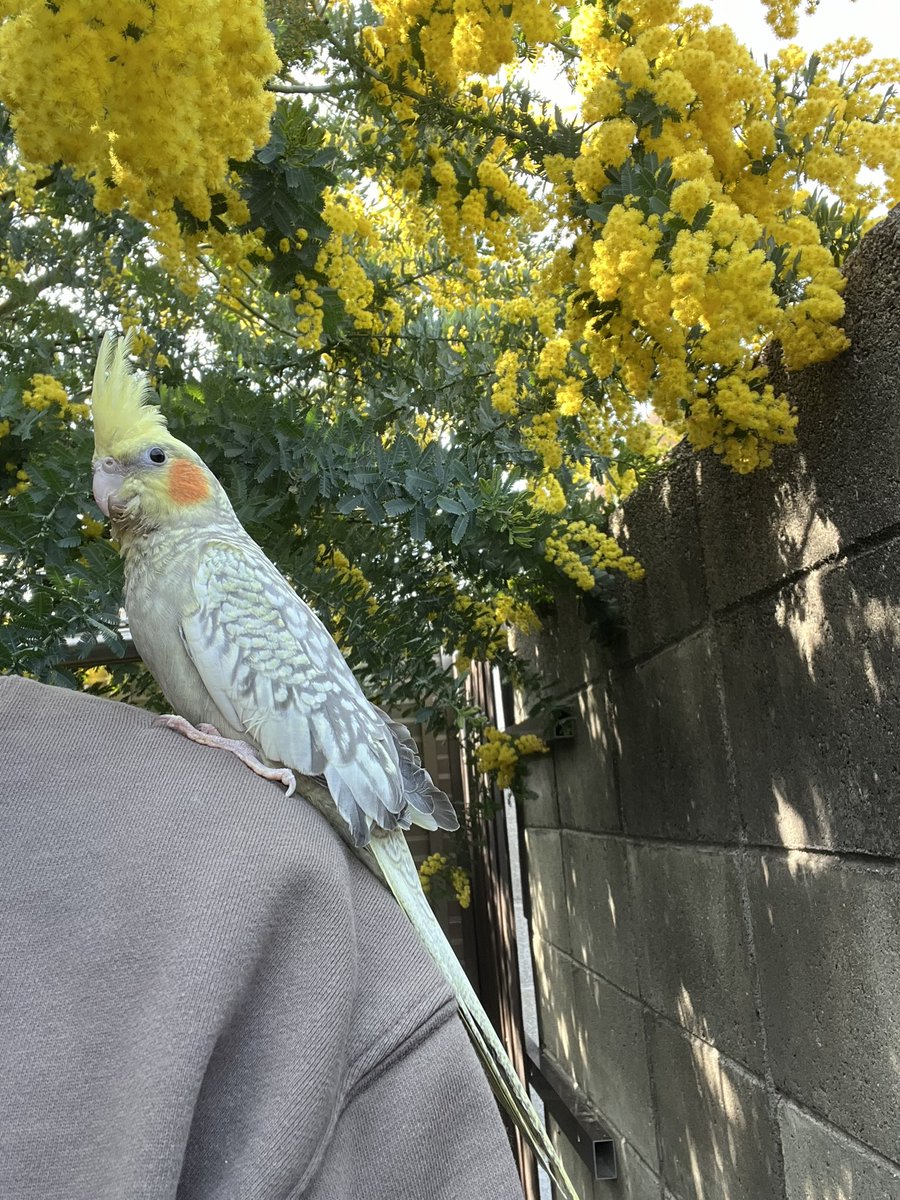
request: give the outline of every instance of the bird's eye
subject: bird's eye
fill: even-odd
[[[167,458],[165,451],[158,447],[150,448],[148,455],[150,461],[155,464],[162,464],[166,462]]]

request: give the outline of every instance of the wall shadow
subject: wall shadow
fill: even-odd
[[[641,1159],[641,1197],[704,1200],[900,1200],[900,403],[900,208],[868,235],[848,267],[846,326],[854,344],[841,358],[788,377],[774,352],[769,359],[776,386],[787,389],[799,412],[798,445],[778,454],[772,470],[741,478],[712,457],[676,453],[664,473],[629,500],[619,518],[619,538],[648,568],[645,582],[620,585],[623,638],[600,647],[575,609],[563,611],[533,647],[535,663],[581,716],[577,745],[555,751],[557,780],[578,777],[577,804],[560,805],[560,838],[552,866],[532,884],[547,915],[553,975],[565,1010],[565,1045],[555,1044],[571,1077]],[[545,1028],[552,1027],[553,986],[542,994]]]

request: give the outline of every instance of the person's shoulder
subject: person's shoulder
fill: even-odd
[[[157,714],[131,705],[12,676],[0,676],[0,719],[11,769],[0,783],[0,803],[15,804],[17,795],[39,798],[43,807],[52,805],[55,793],[65,795],[59,804],[68,813],[77,812],[82,829],[96,828],[99,837],[138,841],[150,857],[176,851],[193,854],[198,866],[226,864],[237,855],[250,873],[325,876],[321,886],[347,890],[348,861],[338,838],[314,809],[296,797],[286,797],[283,786],[259,778],[232,754],[197,744],[157,723]],[[60,818],[53,827],[60,828],[68,824]]]
[[[81,739],[96,746],[98,739],[116,738],[152,725],[157,714],[129,704],[89,694],[70,687],[56,686],[12,674],[0,675],[0,724],[7,729],[24,728],[35,735],[35,754],[44,738],[58,737],[63,730],[76,745]]]
[[[76,713],[91,712],[96,715],[105,710],[109,717],[126,716],[126,720],[139,721],[152,720],[152,714],[131,705],[91,695],[73,688],[51,685],[14,674],[0,674],[0,719],[22,721],[32,715],[58,714],[66,719],[74,719]]]
[[[173,891],[196,896],[229,893],[229,904],[245,903],[255,910],[264,895],[273,921],[319,927],[328,941],[343,929],[341,954],[356,954],[360,994],[357,1048],[391,1030],[400,1041],[423,1016],[448,1003],[448,990],[397,902],[315,808],[298,795],[287,796],[282,785],[261,779],[231,753],[197,744],[156,723],[156,714],[125,704],[13,677],[0,677],[0,719],[11,766],[0,780],[0,814],[5,810],[18,827],[31,824],[33,836],[47,829],[77,857],[89,849],[96,870],[112,875],[125,871],[137,889],[164,878]],[[397,1017],[405,1009],[411,1025]]]

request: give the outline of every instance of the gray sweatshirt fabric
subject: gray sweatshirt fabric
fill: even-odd
[[[443,982],[395,902],[309,806],[256,777],[230,754],[192,744],[135,708],[6,676],[0,687],[0,1200],[522,1200],[502,1122]]]

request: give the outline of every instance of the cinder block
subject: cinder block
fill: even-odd
[[[658,1162],[646,1046],[643,1025],[643,1008],[639,1003],[599,977],[575,965],[573,972],[576,1015],[577,1060],[574,1067],[574,1080],[596,1111],[633,1144],[647,1163],[655,1168]]]
[[[717,620],[726,711],[733,751],[737,792],[750,841],[793,847],[840,849],[886,855],[900,855],[900,806],[897,802],[897,730],[900,725],[900,673],[897,668],[900,621],[900,541],[881,545],[844,563],[817,570],[795,584]]]
[[[784,1103],[779,1114],[784,1160],[787,1200],[900,1200],[900,1170],[894,1165],[790,1103]]]
[[[625,842],[621,839],[564,831],[562,835],[563,860],[569,909],[569,930],[573,957],[596,973],[602,975],[633,995],[637,995],[637,978]]]
[[[803,371],[791,377],[791,394],[801,415],[798,446],[816,483],[824,512],[841,531],[844,546],[896,523],[900,500],[900,412],[896,403],[897,381],[900,376],[900,208],[896,208],[867,235],[847,265],[846,314],[842,323],[851,341],[851,348],[837,359]]]
[[[723,467],[711,454],[703,455],[699,486],[700,518],[710,600],[716,609],[735,602],[872,534],[895,525],[900,507],[900,409],[896,402],[900,360],[900,212],[897,208],[864,239],[847,267],[846,314],[843,324],[851,339],[851,349],[833,360],[788,376],[774,356],[773,383],[777,390],[787,388],[799,415],[796,445],[776,451],[774,468],[741,477]]]
[[[739,821],[729,782],[724,729],[714,679],[716,674],[710,635],[705,631],[668,648],[635,669],[612,673],[611,690],[615,736],[619,745],[619,784],[625,831],[636,836],[660,836],[691,840],[737,841]]]
[[[660,1200],[662,1188],[661,1177],[648,1166],[629,1142],[623,1139],[619,1143],[617,1149],[621,1177],[619,1182],[605,1181],[594,1181],[594,1200],[611,1200],[615,1197],[620,1197],[624,1200]]]
[[[568,1140],[562,1133],[556,1122],[551,1118],[548,1122],[548,1130],[552,1141],[563,1162],[567,1173],[581,1200],[592,1200],[594,1183],[586,1165]],[[554,1200],[559,1200],[559,1191],[554,1188]]]
[[[562,1070],[567,1077],[574,1081],[580,1060],[571,959],[537,936],[533,936],[532,944],[541,1047]]]
[[[712,609],[719,610],[837,554],[843,545],[842,535],[800,448],[793,446],[776,452],[774,468],[739,476],[708,451],[698,461],[698,492],[707,588]],[[807,412],[800,413],[806,435]]]
[[[794,853],[759,855],[749,876],[754,937],[771,1066],[777,1088],[895,1161],[900,1157],[900,869],[864,868],[843,863],[837,856]]]
[[[661,1200],[661,1182],[659,1176],[646,1165],[632,1145],[622,1138],[617,1138],[617,1156],[619,1167],[619,1179],[612,1181],[602,1181],[594,1180],[587,1166],[560,1131],[555,1122],[550,1121],[551,1136],[562,1158],[568,1173],[582,1200]]]
[[[602,676],[607,668],[609,651],[601,641],[599,628],[587,619],[580,597],[568,589],[560,589],[554,598],[553,610],[541,614],[542,628],[537,634],[527,635],[517,632],[513,641],[518,651],[540,671],[544,685],[557,696],[561,697],[573,694],[587,682]],[[606,636],[612,637],[611,627]]]
[[[751,964],[742,915],[740,875],[736,853],[631,843],[629,853],[636,911],[641,914],[637,937],[642,997],[650,1006],[760,1074],[764,1067]]]
[[[566,952],[570,950],[569,922],[566,893],[566,879],[563,867],[560,833],[555,830],[529,829],[525,831],[526,859],[526,879],[530,894],[532,927],[540,937]]]
[[[662,1189],[661,1177],[648,1166],[627,1140],[621,1140],[617,1148],[620,1167],[621,1181],[617,1183],[609,1181],[596,1181],[594,1185],[594,1200],[611,1200],[615,1197],[622,1197],[622,1200],[660,1200]]]
[[[693,630],[702,622],[708,608],[695,486],[696,456],[686,447],[678,447],[663,470],[651,478],[629,497],[611,521],[611,529],[626,552],[635,556],[647,571],[642,581],[617,580],[616,592],[620,603],[625,633],[626,655],[631,658],[644,655]]]
[[[602,832],[619,830],[621,826],[614,767],[614,726],[610,712],[608,687],[605,680],[584,689],[569,702],[576,716],[574,741],[553,743],[551,749],[556,766],[556,782],[561,822],[564,828]]]
[[[560,823],[556,784],[556,770],[552,753],[544,755],[534,755],[525,759],[526,775],[525,774],[526,790],[521,803],[521,821],[526,828],[535,827],[558,828]]]
[[[762,1082],[705,1042],[685,1034],[661,1018],[649,1016],[648,1035],[658,1113],[663,1180],[680,1200],[778,1200],[783,1196],[776,1139]]]

